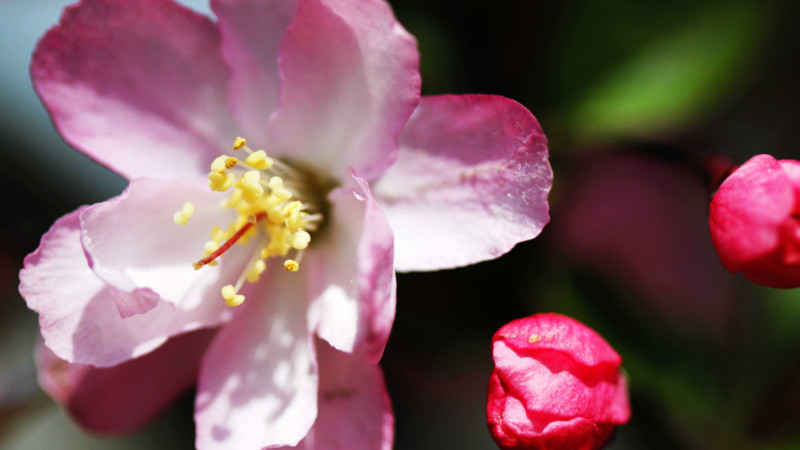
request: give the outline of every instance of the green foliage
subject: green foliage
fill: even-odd
[[[638,137],[671,131],[700,119],[743,83],[757,62],[757,56],[765,41],[768,12],[765,3],[741,0],[706,3],[702,7],[696,2],[640,2],[629,0],[615,0],[607,2],[586,2],[567,27],[564,48],[559,53],[555,83],[562,98],[559,116],[561,125],[579,142]]]

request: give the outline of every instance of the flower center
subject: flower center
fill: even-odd
[[[221,192],[231,191],[230,196],[220,204],[223,208],[235,210],[236,218],[224,229],[218,226],[213,227],[210,232],[211,241],[206,242],[202,257],[192,265],[197,271],[205,266],[218,265],[218,258],[235,245],[244,245],[254,239],[260,239],[245,269],[235,284],[224,286],[220,291],[228,306],[239,306],[246,298],[238,292],[245,281],[255,283],[266,269],[268,258],[279,257],[284,258],[283,266],[287,272],[297,272],[304,252],[311,240],[311,232],[316,231],[324,219],[320,205],[308,201],[316,198],[314,186],[305,174],[278,160],[269,157],[263,149],[254,151],[247,146],[246,140],[240,137],[235,140],[232,149],[248,153],[243,162],[233,156],[221,155],[212,162],[208,176],[210,189]],[[177,225],[185,225],[194,212],[193,203],[187,202],[172,218]]]

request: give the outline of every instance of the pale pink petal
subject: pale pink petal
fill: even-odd
[[[424,97],[400,138],[401,151],[398,160],[380,179],[374,187],[375,196],[385,211],[396,237],[395,268],[400,271],[431,270],[461,266],[497,257],[510,250],[516,243],[536,237],[549,219],[547,198],[552,182],[552,173],[548,160],[546,139],[536,120],[527,109],[512,100],[497,96],[475,95],[453,96]]]
[[[285,271],[269,271],[259,284],[261,295],[249,295],[242,306],[237,307],[237,316],[217,334],[202,362],[195,408],[195,419],[197,430],[196,447],[201,450],[218,449],[258,449],[270,446],[296,445],[308,432],[317,415],[317,368],[310,329],[307,322],[307,305],[305,287]]]
[[[352,176],[346,187],[335,190],[328,196],[332,212],[325,236],[318,242],[312,242],[314,253],[310,255],[302,270],[307,270],[313,301],[310,310],[310,316],[318,335],[330,343],[333,347],[345,352],[364,351],[368,359],[375,363],[380,359],[393,323],[395,311],[395,276],[393,266],[393,235],[384,215],[371,193],[368,184],[363,179]]]
[[[40,384],[81,426],[94,432],[105,433],[125,433],[137,430],[159,415],[168,405],[195,384],[201,357],[214,335],[215,330],[202,330],[181,335],[171,339],[158,349],[144,356],[107,368],[98,368],[81,364],[73,364],[61,359],[40,342],[37,348],[36,355]]]
[[[268,130],[276,153],[309,165],[311,169],[341,179],[347,176],[351,168],[368,181],[382,173],[396,158],[398,136],[419,100],[420,80],[418,70],[418,56],[415,40],[395,19],[387,3],[381,0],[367,0],[356,2],[344,0],[300,0],[296,17],[288,29],[280,50],[281,103],[270,123]]]
[[[132,181],[129,187],[120,197],[94,205],[81,214],[82,240],[90,265],[98,276],[117,290],[115,300],[123,317],[144,312],[163,299],[182,309],[191,310],[204,303],[220,303],[219,287],[236,281],[250,256],[244,246],[235,246],[220,259],[220,264],[195,270],[191,264],[201,258],[204,244],[210,240],[209,231],[216,225],[226,228],[234,213],[219,206],[225,195],[210,190],[202,180],[198,182],[161,181],[138,179]],[[172,217],[188,200],[194,204],[196,211],[186,226],[175,225]],[[140,297],[146,297],[148,301],[136,302]]]
[[[66,9],[59,24],[43,37],[34,54],[31,69],[34,85],[60,133],[68,142],[94,159],[128,178],[141,177],[172,179],[195,176],[204,171],[213,155],[229,147],[236,135],[227,107],[228,70],[221,56],[219,33],[210,20],[172,1],[164,0],[85,0]]]
[[[79,215],[85,210],[82,208],[59,219],[43,237],[39,248],[25,258],[24,267],[20,273],[20,291],[30,308],[38,313],[41,331],[47,346],[59,357],[70,362],[103,366],[110,366],[144,355],[164,343],[169,337],[185,332],[218,324],[226,319],[228,312],[223,301],[207,302],[192,311],[182,311],[163,301],[146,313],[122,319],[111,296],[113,290],[90,269],[81,245]]]
[[[380,366],[368,363],[357,355],[352,355],[335,350],[319,339],[316,346],[319,364],[320,377],[319,394],[319,410],[317,419],[305,439],[295,448],[309,450],[335,450],[348,449],[371,450],[388,450],[392,449],[394,419]]]
[[[222,53],[231,70],[230,87],[231,107],[241,126],[241,134],[256,146],[266,145],[266,123],[272,112],[277,108],[280,84],[278,68],[278,50],[284,34],[296,11],[297,0],[212,0],[211,5],[218,18],[222,39]]]

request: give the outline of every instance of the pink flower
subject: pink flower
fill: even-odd
[[[757,155],[746,162],[737,169],[721,184],[710,205],[709,224],[712,241],[719,257],[725,267],[733,273],[740,272],[755,283],[777,288],[791,288],[800,287],[800,162],[792,160],[776,160],[770,155]]]
[[[615,426],[626,423],[630,416],[626,378],[620,371],[621,359],[603,338],[584,325],[568,317],[552,313],[544,313],[516,320],[502,327],[493,337],[493,355],[495,366],[490,378],[487,408],[487,419],[490,432],[501,449],[598,449],[606,442]]]
[[[85,0],[67,9],[60,21],[40,42],[31,65],[34,84],[59,131],[69,143],[131,181],[120,197],[80,209],[58,220],[25,262],[19,287],[30,308],[38,312],[45,347],[39,353],[41,384],[84,425],[103,432],[129,431],[143,424],[197,379],[198,389],[195,409],[198,449],[281,447],[390,448],[393,418],[378,364],[394,319],[395,270],[429,270],[473,263],[500,255],[522,240],[534,238],[548,220],[547,197],[551,182],[545,139],[534,117],[522,106],[506,98],[478,95],[419,98],[418,56],[414,39],[397,22],[387,4],[380,0],[212,0],[217,24],[169,0]]]

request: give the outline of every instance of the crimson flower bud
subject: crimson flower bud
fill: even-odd
[[[552,313],[543,313],[514,321],[502,327],[493,337],[493,355],[495,366],[490,378],[487,408],[487,420],[489,429],[498,446],[504,450],[515,449],[598,449],[607,441],[616,426],[628,422],[630,415],[626,377],[620,372],[621,358],[602,337],[584,325],[568,317]]]
[[[709,212],[709,225],[712,241],[719,257],[724,266],[733,273],[739,272],[756,283],[777,288],[791,288],[800,287],[800,162],[792,160],[777,160],[768,155],[757,155],[746,162],[732,173],[721,185],[712,200]]]

